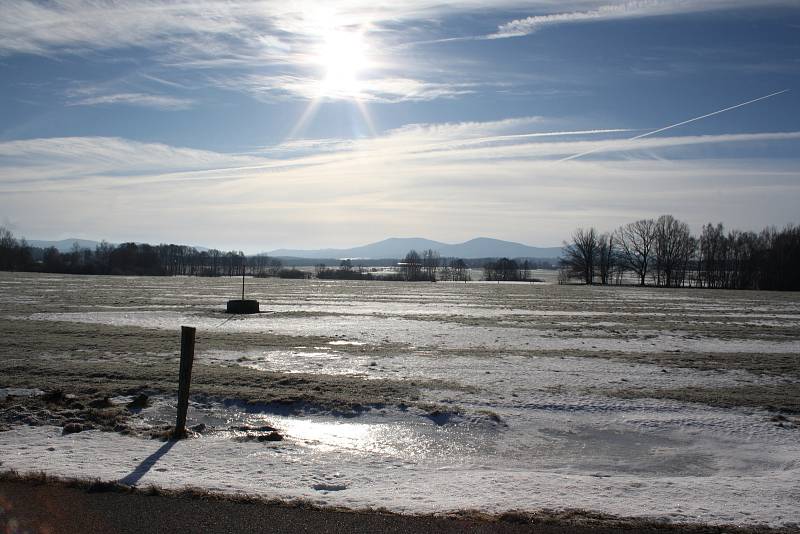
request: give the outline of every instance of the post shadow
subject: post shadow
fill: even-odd
[[[179,440],[170,439],[157,450],[140,463],[134,470],[123,478],[119,480],[119,483],[130,486],[136,485],[141,478],[156,464],[158,460],[166,454]]]

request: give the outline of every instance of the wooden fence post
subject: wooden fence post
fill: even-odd
[[[179,376],[179,384],[176,425],[173,437],[178,440],[186,436],[186,429],[185,429],[188,405],[192,368],[194,356],[195,336],[196,328],[188,326],[181,326],[181,354]]]

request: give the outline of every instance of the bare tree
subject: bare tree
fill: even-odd
[[[676,219],[671,215],[661,215],[655,223],[655,238],[654,261],[656,269],[657,284],[672,287],[683,285],[685,278],[685,271],[694,252],[695,245],[688,224]]]
[[[9,270],[14,268],[14,263],[13,258],[15,250],[18,246],[18,243],[10,230],[4,227],[0,226],[0,269]]]
[[[698,263],[698,277],[702,284],[708,287],[725,287],[725,279],[728,250],[728,245],[724,230],[722,223],[719,223],[715,226],[710,223],[703,227],[700,239],[700,260]]]
[[[744,289],[754,289],[758,287],[759,264],[762,263],[764,252],[758,236],[753,232],[742,232],[737,230],[728,233],[728,239],[731,245],[731,255],[732,287]]]
[[[251,268],[255,270],[254,276],[261,277],[266,277],[268,274],[268,270],[270,261],[270,257],[266,254],[262,253],[250,258],[250,262]],[[217,259],[214,259],[214,253],[219,254],[219,251],[213,250],[211,251],[212,257],[212,265],[216,264]]]
[[[470,278],[469,270],[464,260],[459,258],[455,258],[450,261],[450,267],[452,275],[452,279],[455,281],[462,281],[467,282]]]
[[[485,263],[483,267],[485,280],[490,281],[518,281],[519,279],[520,265],[515,261],[508,258],[501,258],[497,260]]]
[[[423,254],[422,263],[426,279],[433,282],[436,281],[436,274],[441,262],[441,260],[439,252],[432,249],[427,249]]]
[[[597,254],[597,265],[598,265],[601,284],[608,285],[610,280],[612,271],[616,264],[617,259],[616,246],[613,235],[607,233],[603,233],[598,237]]]
[[[523,281],[528,281],[530,277],[531,265],[530,261],[527,259],[525,259],[520,266],[518,278]]]
[[[644,286],[652,258],[656,235],[656,222],[652,219],[643,219],[635,222],[626,224],[617,230],[616,237],[620,250],[620,259],[625,266],[634,271],[638,278],[640,285]]]
[[[76,240],[72,245],[72,246],[68,255],[68,260],[71,267],[76,270],[80,269],[82,265],[83,256],[81,247]]]
[[[0,246],[4,249],[9,249],[16,245],[16,240],[10,230],[4,227],[0,226]]]
[[[416,251],[412,249],[406,255],[403,261],[400,265],[403,278],[407,281],[415,281],[419,280],[422,267],[422,260],[420,256]]]
[[[280,259],[274,258],[269,259],[268,271],[267,271],[270,276],[277,276],[283,267],[283,263]]]
[[[562,265],[566,267],[570,275],[582,278],[586,284],[592,285],[594,278],[594,271],[598,256],[598,238],[596,230],[593,228],[586,230],[579,228],[573,232],[571,243],[564,243],[564,256],[561,261]]]

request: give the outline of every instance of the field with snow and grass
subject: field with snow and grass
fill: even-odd
[[[248,279],[248,297],[260,300],[262,314],[227,317],[224,303],[239,292],[238,279],[89,277],[0,273],[0,469],[178,488],[186,486],[284,499],[303,498],[323,505],[419,512],[581,509],[623,516],[718,524],[800,526],[800,294],[640,288],[561,286],[554,284],[410,283]],[[189,415],[193,437],[176,443],[157,440],[174,421],[180,325],[197,326],[196,358]]]

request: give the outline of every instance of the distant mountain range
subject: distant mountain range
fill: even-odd
[[[56,241],[40,240],[27,240],[28,245],[32,247],[43,248],[55,247],[60,252],[71,252],[74,243],[77,243],[80,249],[89,249],[94,250],[99,243],[98,241],[74,238],[70,238]]]
[[[421,253],[425,250],[432,249],[439,252],[442,257],[475,258],[503,257],[514,258],[558,258],[562,251],[562,247],[534,247],[518,243],[489,238],[478,238],[456,244],[449,244],[422,238],[390,238],[372,244],[346,249],[327,249],[305,250],[279,249],[267,252],[271,256],[317,259],[344,258],[376,259],[393,258],[402,258],[412,249]]]
[[[478,238],[456,244],[450,244],[422,238],[391,238],[371,244],[347,249],[322,249],[308,250],[280,249],[267,252],[270,256],[312,259],[339,259],[348,258],[371,259],[401,259],[412,249],[421,253],[425,250],[432,249],[439,252],[442,257],[456,257],[465,259],[498,257],[519,258],[558,258],[562,251],[561,247],[535,247],[513,242],[489,238]],[[28,244],[33,247],[45,248],[54,247],[61,252],[70,252],[76,242],[79,248],[94,250],[100,242],[86,239],[69,238],[55,241],[45,240],[29,240]],[[208,250],[204,247],[194,247],[201,251]]]

